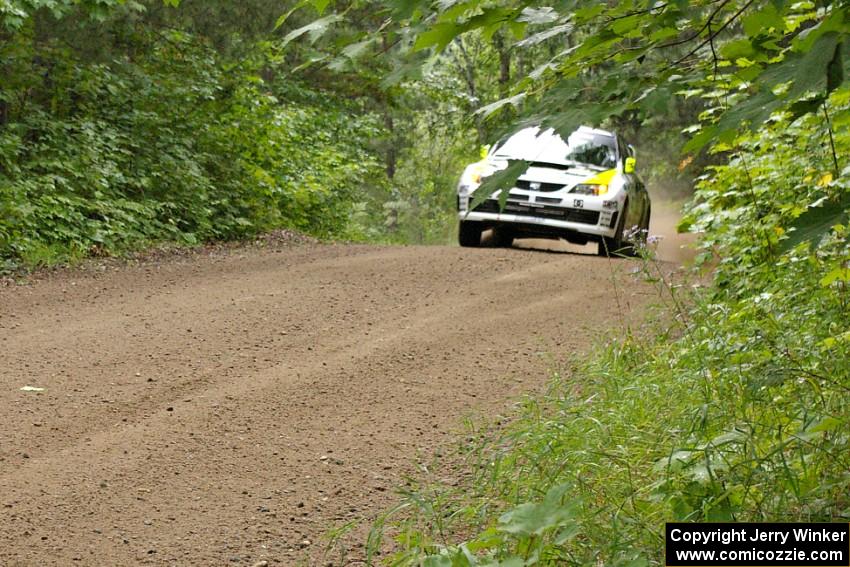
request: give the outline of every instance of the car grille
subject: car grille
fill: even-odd
[[[559,198],[551,198],[547,197],[537,196],[536,200],[534,200],[538,203],[553,204],[561,204],[563,199]]]
[[[557,191],[564,188],[566,185],[564,184],[550,183],[539,183],[540,187],[533,190],[544,192],[550,192]],[[515,185],[518,188],[522,189],[531,190],[531,182],[526,180],[518,180]]]
[[[549,206],[535,207],[532,208],[526,205],[507,202],[505,206],[504,211],[500,211],[499,202],[494,199],[487,199],[474,209],[477,212],[498,213],[502,212],[519,216],[532,217],[542,217],[571,222],[594,225],[598,224],[600,213],[596,211]]]

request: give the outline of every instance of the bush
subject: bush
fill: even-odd
[[[207,240],[242,238],[277,227],[290,227],[323,237],[347,235],[353,206],[362,188],[380,169],[366,143],[377,129],[375,119],[319,94],[291,102],[274,93],[292,94],[293,85],[262,81],[258,74],[267,57],[262,51],[240,68],[228,68],[214,50],[189,34],[174,31],[137,37],[142,54],[107,64],[82,62],[55,43],[21,50],[21,43],[1,55],[21,83],[4,85],[0,96],[9,101],[9,122],[0,128],[0,252],[4,266],[53,264],[92,254],[113,254],[163,241],[191,244]],[[49,85],[38,83],[25,62],[36,57],[49,71]],[[19,96],[27,81],[42,100],[26,101]]]

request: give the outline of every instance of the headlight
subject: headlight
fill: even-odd
[[[481,184],[482,178],[492,172],[494,168],[486,162],[477,162],[468,166],[462,174],[459,186],[459,190],[466,192],[472,192]]]
[[[593,195],[597,196],[607,194],[608,190],[608,184],[579,184],[574,187],[571,191],[571,193],[586,195]]]
[[[475,185],[479,185],[484,175],[487,168],[486,164],[480,162],[470,165],[467,174],[467,179],[471,184]]]

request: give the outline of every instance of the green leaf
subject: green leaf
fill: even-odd
[[[819,36],[810,49],[804,53],[794,51],[787,53],[782,61],[766,67],[758,79],[759,84],[762,92],[769,91],[774,87],[785,83],[792,82],[792,86],[784,96],[786,100],[793,101],[807,92],[812,91],[818,92],[826,87],[828,65],[836,59],[836,49],[840,45],[839,36],[836,32],[829,32]]]
[[[755,53],[752,43],[747,39],[738,39],[725,43],[720,49],[720,55],[731,61],[741,58],[749,57]]]
[[[725,132],[737,130],[745,121],[752,131],[764,122],[774,112],[783,106],[785,102],[772,93],[768,88],[751,96],[741,103],[733,106],[731,110],[727,110],[718,122],[717,134],[719,135]]]
[[[509,22],[514,20],[517,14],[516,10],[508,8],[495,7],[486,9],[469,19],[461,28],[460,33],[480,28],[482,31],[482,36],[486,41],[490,41],[495,34],[505,25]]]
[[[817,111],[821,106],[825,100],[825,96],[819,96],[812,98],[799,100],[791,105],[788,109],[792,115],[791,120],[792,122],[802,116]]]
[[[543,24],[555,22],[560,18],[560,15],[554,8],[546,6],[548,7],[537,8],[527,7],[523,8],[516,20],[518,22],[522,22],[532,24]]]
[[[413,58],[396,67],[382,79],[381,84],[382,88],[388,88],[399,84],[405,81],[410,81],[418,79],[422,76],[422,68],[424,61],[427,57],[427,53],[423,52],[415,55],[419,56]]]
[[[794,79],[794,86],[788,97],[794,98],[810,90],[819,90],[825,88],[829,67],[836,59],[840,60],[840,54],[836,54],[840,49],[839,33],[831,32],[818,38],[811,50],[802,57],[797,67]]]
[[[577,524],[572,524],[560,530],[554,539],[554,543],[557,545],[563,545],[573,539],[581,532],[581,527]]]
[[[280,16],[277,20],[273,29],[276,30],[280,28],[295,11],[306,5],[306,0],[302,0],[297,3],[289,10]]]
[[[516,44],[517,47],[524,47],[541,43],[553,37],[563,34],[571,34],[575,26],[571,23],[565,23],[563,24],[553,26],[533,34]]]
[[[452,567],[452,560],[448,557],[444,555],[432,555],[425,557],[422,563],[422,567]]]
[[[641,23],[642,17],[639,15],[631,15],[614,21],[611,27],[614,33],[623,36],[635,29]]]
[[[420,0],[389,0],[388,4],[392,10],[394,16],[399,20],[406,20],[412,18],[420,6],[423,2]]]
[[[508,26],[514,39],[521,40],[525,36],[525,32],[528,25],[527,23],[515,21],[510,21],[512,22],[508,22]]]
[[[434,46],[438,51],[442,51],[452,40],[463,32],[464,28],[453,23],[446,22],[442,22],[434,25],[426,31],[421,33],[417,38],[414,45],[414,50],[423,50]]]
[[[813,27],[806,29],[794,38],[791,45],[794,51],[799,52],[807,52],[813,49],[814,45],[823,35],[831,32],[846,33],[849,31],[845,21],[847,13],[845,9],[837,9],[831,11],[828,16]]]
[[[311,3],[319,14],[322,15],[329,4],[331,0],[311,0]]]
[[[675,37],[680,33],[677,27],[669,26],[658,29],[654,31],[650,34],[649,38],[651,42],[658,42],[666,40]]]
[[[682,149],[682,153],[689,153],[698,151],[715,138],[718,132],[718,128],[715,126],[710,126],[702,129],[685,144]]]
[[[500,209],[504,207],[510,188],[514,186],[517,180],[530,166],[530,162],[523,160],[510,160],[507,167],[490,175],[484,179],[482,184],[475,190],[473,199],[469,207],[469,211],[474,209],[496,191],[501,191],[499,197],[500,205]]]
[[[821,287],[828,287],[837,281],[845,282],[850,282],[850,268],[844,267],[839,267],[832,270],[820,280]]]
[[[284,47],[294,40],[306,34],[309,34],[310,43],[313,43],[327,31],[331,25],[343,20],[343,16],[339,14],[333,14],[321,18],[290,32],[283,38],[282,45]]]
[[[524,503],[500,516],[498,530],[518,536],[540,535],[545,532],[557,528],[568,528],[574,525],[574,520],[579,510],[578,502],[574,500],[563,503],[563,496],[571,487],[567,485],[559,485],[550,489],[542,503]]]
[[[514,556],[490,562],[481,563],[481,567],[524,567],[529,564],[520,557]]]
[[[844,82],[844,72],[842,43],[837,43],[832,60],[827,64],[827,84],[826,88],[828,94],[838,88]]]
[[[807,433],[816,433],[833,431],[843,425],[843,422],[831,416],[827,416],[818,422],[809,427],[804,431]]]
[[[374,37],[363,41],[347,45],[342,51],[342,55],[352,60],[360,57],[367,53],[372,45],[376,42],[376,38]]]
[[[542,113],[550,109],[549,103],[559,104],[557,100],[547,100],[541,108],[541,117],[537,120],[542,128],[552,128],[561,136],[566,137],[573,133],[575,129],[582,125],[594,127],[601,125],[605,120],[620,114],[631,105],[627,102],[607,102],[601,101],[593,105],[577,106],[565,111],[558,112],[554,110],[547,115]],[[571,83],[565,80],[564,84],[568,89]],[[559,92],[553,89],[556,94]]]
[[[604,12],[606,8],[605,4],[601,2],[594,2],[575,11],[575,15],[579,20],[586,21],[595,18]]]
[[[809,242],[811,246],[816,245],[833,226],[846,222],[850,205],[850,193],[845,193],[838,201],[829,201],[824,205],[816,207],[811,207],[798,217],[791,225],[794,230],[789,233],[789,237],[782,242],[781,250],[786,251],[803,242]]]
[[[505,106],[510,105],[517,108],[527,96],[526,93],[519,93],[513,96],[495,101],[476,110],[476,114],[479,114],[486,118],[501,110]]]
[[[750,37],[755,37],[767,32],[772,28],[777,32],[781,33],[785,31],[785,21],[773,4],[767,4],[764,8],[745,17],[742,21],[744,32]]]

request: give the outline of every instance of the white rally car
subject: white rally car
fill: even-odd
[[[635,243],[646,236],[651,214],[650,199],[643,182],[635,172],[634,149],[615,133],[581,126],[565,139],[551,129],[545,130],[535,127],[523,129],[491,148],[484,159],[468,166],[462,174],[458,188],[459,242],[461,246],[480,246],[483,230],[493,229],[492,241],[498,246],[510,246],[515,238],[524,237],[562,238],[573,243],[598,242],[599,255],[631,252]],[[470,210],[476,192],[485,177],[508,166],[510,160],[525,160],[531,164],[510,189],[504,208],[500,207],[498,190]]]

